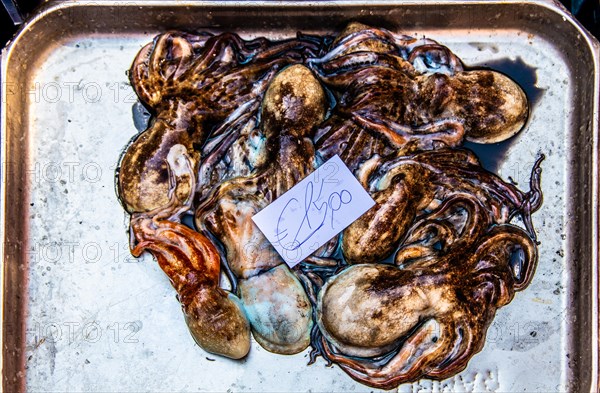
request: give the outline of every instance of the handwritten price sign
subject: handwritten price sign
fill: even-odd
[[[343,230],[373,206],[375,203],[339,157],[336,155],[252,218],[255,223],[289,266],[292,267],[303,260]]]

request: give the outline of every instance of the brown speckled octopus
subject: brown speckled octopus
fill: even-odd
[[[508,77],[492,70],[468,70],[449,49],[431,40],[410,37],[352,22],[338,37],[298,35],[294,38],[276,42],[261,38],[247,41],[232,33],[214,34],[163,33],[139,52],[130,71],[131,82],[142,103],[153,115],[147,129],[134,137],[121,158],[117,176],[117,195],[129,215],[132,254],[152,253],[178,293],[188,327],[195,341],[206,351],[236,359],[244,358],[250,350],[250,334],[263,348],[278,354],[296,354],[312,346],[311,363],[319,356],[343,369],[350,377],[369,386],[387,389],[422,378],[445,379],[463,370],[472,356],[483,348],[487,329],[497,311],[530,283],[537,263],[537,245],[531,215],[542,205],[540,155],[533,168],[528,193],[483,168],[474,153],[461,147],[464,142],[493,143],[511,138],[524,126],[529,110],[525,93]],[[289,268],[250,218],[334,155],[339,155],[377,204],[299,265]],[[191,214],[194,224],[182,223]],[[511,223],[518,215],[523,226]]]

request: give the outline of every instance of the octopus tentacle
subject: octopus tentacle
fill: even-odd
[[[417,40],[415,38],[406,36],[397,36],[385,29],[367,28],[349,34],[335,42],[335,47],[330,49],[327,54],[319,58],[308,59],[308,64],[315,63],[323,63],[333,59],[348,51],[352,47],[369,39],[374,39],[394,45],[400,50],[408,51]]]
[[[234,142],[239,138],[241,133],[246,126],[255,123],[254,113],[251,111],[240,116],[230,123],[226,122],[222,127],[228,127],[227,131],[222,133],[213,141],[214,147],[206,148],[206,153],[198,171],[198,181],[196,190],[198,201],[202,200],[210,191],[216,181],[220,181],[227,180],[223,173],[216,173],[218,180],[214,178],[216,168],[227,153]],[[243,168],[237,168],[239,172]],[[233,176],[238,175],[234,171]]]
[[[527,232],[520,228],[511,224],[496,225],[490,230],[485,239],[481,242],[473,255],[472,260],[477,264],[474,269],[474,274],[488,266],[497,266],[510,272],[511,284],[515,291],[519,291],[527,287],[531,281],[537,265],[537,248],[534,242]],[[520,251],[515,260],[515,251]]]
[[[220,265],[219,254],[210,241],[203,236],[199,236],[192,230],[181,224],[172,222],[168,220],[157,220],[136,214],[131,223],[137,244],[132,248],[132,254],[138,258],[146,249],[155,252],[160,266],[171,279],[176,290],[181,290],[186,284],[186,275],[193,270],[199,272],[197,277],[198,283],[216,285],[219,279]]]
[[[541,162],[545,159],[545,155],[540,154],[536,160],[533,167],[529,183],[530,183],[530,191],[525,195],[523,203],[511,213],[511,219],[515,214],[520,214],[523,220],[524,225],[530,237],[535,241],[538,239],[532,221],[531,214],[538,210],[541,206],[543,200],[543,196],[541,188],[541,175],[542,171],[541,166]]]
[[[392,353],[392,356],[381,364],[370,359],[350,358],[336,352],[327,341],[322,342],[325,355],[340,366],[346,373],[356,380],[374,387],[384,389],[390,389],[402,383],[416,380],[428,375],[426,371],[438,362],[438,357],[445,356],[448,344],[451,340],[440,337],[442,330],[439,323],[434,319],[430,319],[418,327],[402,345],[400,349]]]
[[[167,274],[178,293],[187,324],[193,337],[200,346],[207,351],[236,359],[246,356],[250,347],[250,328],[243,309],[235,296],[219,288],[220,257],[216,249],[207,238],[181,224],[165,220],[157,220],[140,215],[132,218],[131,226],[138,243],[132,250],[133,256],[139,256],[146,250],[150,251],[157,260],[162,270]]]
[[[297,38],[280,42],[268,49],[260,52],[254,57],[256,60],[270,58],[275,58],[283,54],[287,55],[296,53],[300,58],[317,56],[321,50],[322,44],[318,41],[309,37],[300,36]]]
[[[227,54],[227,50],[230,49],[233,53],[237,53],[240,58],[241,56],[241,62],[244,62],[246,57],[252,56],[252,51],[247,51],[242,40],[237,34],[231,33],[225,33],[220,35],[211,37],[206,43],[202,54],[196,61],[192,67],[187,72],[188,75],[193,78],[193,75],[197,74],[216,62],[229,61],[233,60],[225,57]]]
[[[491,223],[491,219],[481,204],[473,195],[458,193],[444,201],[436,210],[417,219],[413,227],[408,230],[395,257],[395,263],[400,266],[413,268],[417,267],[422,268],[431,264],[439,266],[444,266],[474,245],[487,230]],[[463,210],[466,217],[460,222],[456,222],[456,218],[452,216],[452,211]],[[436,269],[434,265],[431,271],[435,273]]]
[[[366,66],[372,66],[391,69],[404,72],[415,77],[417,73],[412,65],[400,56],[388,53],[378,53],[365,51],[355,52],[338,57],[323,63],[312,63],[312,68],[319,73],[322,78],[332,78],[341,74],[348,74],[353,72],[357,72],[362,68]]]
[[[443,147],[455,147],[462,143],[464,135],[464,128],[461,122],[455,118],[441,119],[431,123],[422,125],[418,127],[411,127],[398,124],[390,121],[373,119],[367,114],[354,113],[353,118],[359,125],[371,131],[377,135],[383,137],[399,149],[412,142],[416,142],[415,146],[419,149],[426,150]]]

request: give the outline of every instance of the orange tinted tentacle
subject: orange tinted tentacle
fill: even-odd
[[[155,257],[161,256],[159,263],[162,269],[174,281],[174,275],[184,275],[188,272],[180,270],[192,270],[200,272],[205,284],[218,285],[220,270],[220,256],[215,246],[203,235],[181,224],[168,221],[154,221],[147,218],[140,220],[132,220],[132,227],[139,244],[131,251],[135,255],[139,255],[146,249],[152,252]]]
[[[194,340],[206,351],[236,359],[246,356],[250,348],[250,327],[240,300],[234,295],[219,287],[220,269],[220,257],[216,248],[207,237],[179,223],[153,219],[142,215],[134,216],[131,222],[132,232],[138,244],[133,247],[132,253],[138,257],[145,249],[153,254],[162,270],[166,273],[177,292],[181,303],[187,324]]]

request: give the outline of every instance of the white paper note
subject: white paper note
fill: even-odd
[[[374,205],[374,201],[338,156],[335,155],[316,170],[261,211],[251,218],[289,266],[293,267],[310,255],[356,220]]]

